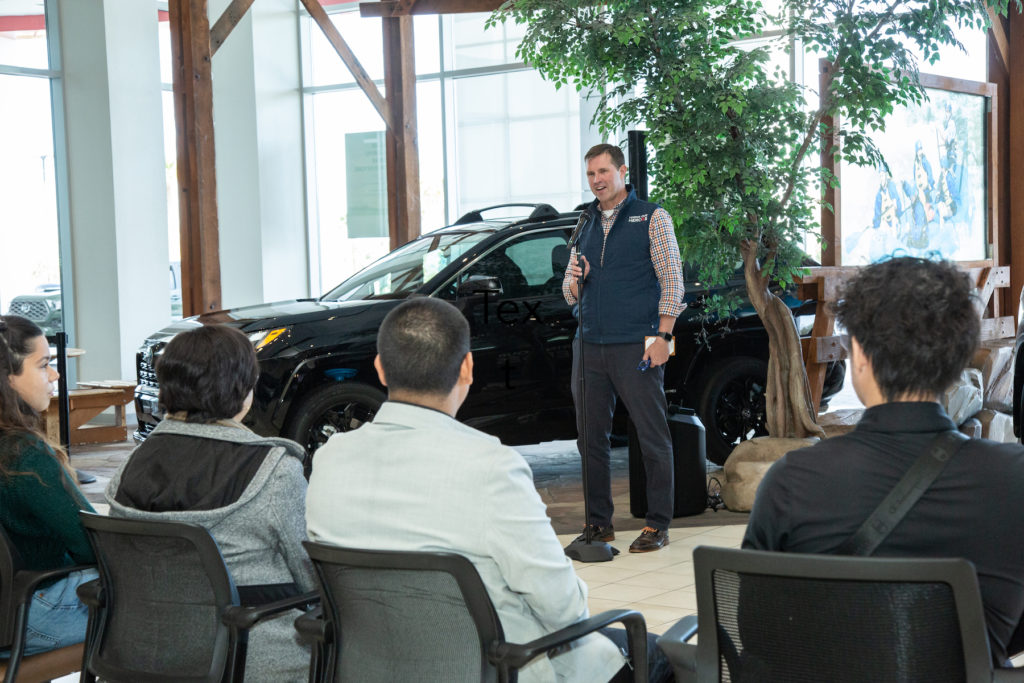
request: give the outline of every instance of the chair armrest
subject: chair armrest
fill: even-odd
[[[311,638],[318,642],[325,642],[327,635],[327,623],[323,618],[323,607],[319,605],[310,611],[303,614],[294,620],[294,627],[299,633]]]
[[[680,683],[695,679],[697,667],[697,646],[686,643],[698,632],[698,615],[690,615],[680,620],[671,627],[662,635],[657,638],[657,644],[672,665],[676,678]]]
[[[1011,683],[1024,681],[1024,666],[1017,668],[994,668],[992,681],[995,683]]]
[[[12,585],[12,597],[20,602],[24,602],[35,591],[39,584],[48,580],[64,578],[72,572],[90,569],[95,569],[96,565],[75,565],[40,571],[23,570],[16,573]]]
[[[319,604],[320,596],[316,590],[300,595],[271,602],[257,606],[231,606],[227,607],[221,617],[226,625],[241,629],[251,629],[255,624],[289,610],[299,608],[307,604],[314,603]]]
[[[101,582],[98,578],[78,586],[76,591],[80,601],[91,609],[100,607],[105,603]]]
[[[616,622],[622,622],[631,634],[640,631],[641,640],[646,644],[646,627],[642,614],[634,610],[619,609],[606,611],[524,644],[498,643],[492,645],[488,654],[492,662],[506,664],[515,669],[520,668],[538,656],[548,652]],[[646,670],[646,648],[645,648],[643,665]],[[646,681],[646,674],[642,679]]]

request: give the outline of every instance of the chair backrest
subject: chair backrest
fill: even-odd
[[[732,681],[989,681],[992,666],[979,590],[973,565],[962,559],[897,559],[775,553],[698,546],[693,552],[699,615],[697,655],[699,680]]]
[[[321,582],[324,617],[330,625],[326,668],[334,675],[329,680],[371,683],[405,680],[468,682],[507,680],[487,659],[488,646],[504,639],[500,622],[476,569],[468,559],[458,554],[355,550],[308,542],[304,543]]]
[[[20,554],[9,538],[4,528],[0,525],[0,649],[10,648],[14,639],[19,601],[14,588],[14,581],[16,573],[22,569],[23,565]]]
[[[84,512],[80,516],[96,553],[104,603],[97,616],[95,637],[87,648],[88,669],[105,680],[134,682],[220,682],[232,666],[233,644],[229,629],[220,620],[226,606],[238,604],[238,594],[215,541],[203,526],[169,521],[144,521],[105,517]]]

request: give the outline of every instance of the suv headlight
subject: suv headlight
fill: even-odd
[[[265,330],[249,334],[249,339],[256,350],[258,350],[269,344],[285,332],[288,328],[277,328],[275,329]]]

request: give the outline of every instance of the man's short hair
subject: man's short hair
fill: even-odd
[[[957,379],[978,346],[980,334],[980,317],[974,306],[974,288],[968,276],[951,262],[901,256],[865,267],[847,282],[842,298],[832,307],[837,320],[858,342],[871,363],[875,379],[884,398],[891,401],[908,394],[939,395]]]
[[[457,382],[463,360],[470,349],[470,332],[467,320],[453,305],[439,299],[420,297],[403,302],[386,316],[378,331],[377,349],[389,389],[441,396],[449,394]]]
[[[603,154],[608,154],[616,169],[618,169],[625,165],[625,158],[622,150],[619,146],[604,143],[593,146],[589,149],[585,155],[584,160],[586,162]]]
[[[179,333],[169,342],[156,362],[156,370],[159,387],[159,404],[167,413],[186,412],[188,422],[213,422],[234,417],[242,410],[246,397],[254,387],[260,373],[256,354],[248,337],[236,329],[219,325],[209,325]]]

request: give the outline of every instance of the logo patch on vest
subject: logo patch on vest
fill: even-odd
[[[636,215],[628,217],[628,222],[645,222],[648,218],[647,213],[642,215]]]

